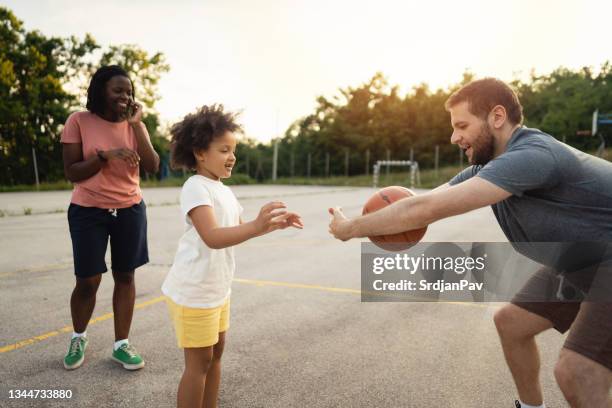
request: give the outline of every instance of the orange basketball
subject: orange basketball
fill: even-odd
[[[422,239],[426,232],[427,227],[420,229],[408,231],[396,234],[368,237],[374,244],[383,249],[397,251],[407,249],[414,245]],[[365,203],[362,213],[363,215],[376,211],[387,206],[396,201],[416,195],[412,191],[404,187],[398,186],[390,186],[379,190]]]

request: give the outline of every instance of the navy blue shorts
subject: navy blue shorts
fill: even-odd
[[[83,278],[88,278],[106,272],[105,254],[110,236],[112,270],[119,272],[128,272],[148,263],[146,204],[142,201],[130,207],[113,210],[91,207],[85,207],[71,203],[68,210],[68,218],[70,233],[72,241],[75,276]]]

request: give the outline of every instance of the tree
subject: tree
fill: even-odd
[[[68,40],[55,37],[47,37],[38,31],[27,32],[21,23],[10,10],[0,7],[0,97],[0,161],[2,169],[0,176],[0,184],[34,183],[33,150],[37,153],[39,174],[42,180],[55,180],[62,177],[61,163],[60,128],[67,117],[70,108],[75,102],[75,98],[63,89],[64,74],[71,69],[79,69],[79,62],[69,55],[91,52],[95,45],[87,38],[83,42],[72,38]]]
[[[130,75],[134,83],[135,95],[138,100],[143,102],[145,106],[151,109],[160,98],[157,87],[162,74],[169,71],[170,67],[165,61],[165,57],[162,53],[158,52],[152,55],[135,45],[129,44],[115,46],[110,46],[108,50],[104,52],[100,59],[99,66],[116,64],[125,69]]]
[[[170,69],[163,56],[160,52],[152,55],[134,45],[110,46],[95,62],[94,51],[101,48],[89,33],[81,40],[74,36],[66,38],[47,37],[38,31],[26,31],[21,21],[7,8],[0,7],[0,185],[32,184],[34,179],[33,151],[36,152],[40,181],[54,181],[63,179],[62,148],[60,140],[61,130],[70,112],[83,108],[86,100],[86,90],[93,73],[100,66],[115,63],[123,66],[135,82],[136,96],[146,107],[144,121],[152,138],[152,142],[162,157],[167,153],[167,139],[159,130],[159,118],[153,107],[159,98],[157,87],[161,75]]]

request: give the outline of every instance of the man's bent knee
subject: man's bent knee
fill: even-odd
[[[553,327],[552,322],[536,314],[530,312],[514,304],[508,304],[494,313],[494,322],[501,338],[506,338],[525,339],[533,337],[543,331]]]
[[[560,387],[564,390],[571,390],[577,387],[582,387],[593,388],[592,391],[599,389],[609,389],[612,381],[612,372],[604,366],[596,362],[585,356],[567,348],[563,348],[561,352],[557,363],[554,370],[555,377]]]

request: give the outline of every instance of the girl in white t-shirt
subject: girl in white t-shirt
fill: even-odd
[[[173,264],[162,286],[175,328],[178,346],[184,349],[185,367],[178,389],[178,407],[185,407],[215,407],[220,383],[221,361],[229,319],[231,283],[235,267],[234,246],[247,240],[276,230],[290,227],[303,228],[300,216],[287,210],[283,202],[270,202],[262,207],[257,218],[249,222],[243,222],[241,218],[242,208],[231,190],[221,182],[221,178],[229,178],[236,161],[235,152],[237,142],[235,134],[242,129],[236,122],[236,115],[224,112],[222,104],[203,107],[172,127],[172,167],[195,169],[197,174],[189,178],[183,186],[180,199],[180,204],[186,228],[179,242]]]

